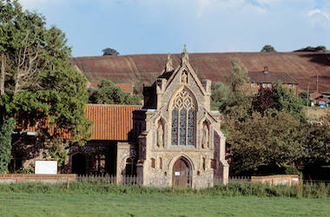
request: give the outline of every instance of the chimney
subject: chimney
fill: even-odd
[[[263,70],[264,74],[268,74],[269,70],[268,66],[264,66],[264,72]]]

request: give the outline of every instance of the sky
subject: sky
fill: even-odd
[[[65,33],[68,40],[68,45],[72,47],[74,56],[97,56],[102,55],[102,50],[108,47],[116,49],[122,55],[131,54],[180,53],[183,49],[183,45],[187,44],[187,52],[259,52],[265,44],[271,44],[277,51],[284,52],[291,51],[305,47],[323,45],[330,49],[330,0],[19,0],[24,9],[34,10],[46,17],[47,25],[55,25]]]

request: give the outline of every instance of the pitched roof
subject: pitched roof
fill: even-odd
[[[317,99],[323,96],[321,93],[315,92],[313,94],[312,92],[309,96],[309,99]]]
[[[139,105],[111,105],[91,104],[87,104],[85,112],[86,117],[92,121],[91,134],[91,139],[96,140],[116,140],[125,141],[129,140],[129,134],[133,127],[133,111],[137,109],[141,109],[143,107]],[[36,131],[36,128],[30,126],[24,131],[30,133]],[[70,139],[70,135],[64,133],[64,138]],[[17,125],[16,128],[20,128]]]
[[[93,123],[91,130],[92,139],[97,140],[122,140],[124,141],[129,139],[128,134],[133,128],[133,120],[132,122],[133,115],[133,111],[137,109],[141,109],[143,107],[139,105],[111,105],[91,104],[87,104],[86,109],[86,115]]]
[[[249,70],[248,75],[250,78],[250,82],[259,83],[271,83],[275,82],[280,81],[285,84],[298,84],[298,82],[288,74],[284,72],[260,71],[250,71]]]
[[[266,65],[270,67],[274,72],[286,72],[295,79],[299,83],[299,87],[307,90],[308,82],[310,85],[310,90],[315,92],[316,88],[317,75],[319,79],[319,91],[330,91],[330,53],[296,52],[288,52],[284,53],[280,52],[255,52],[253,53],[192,53],[189,55],[190,63],[201,80],[205,78],[215,81],[225,82],[224,75],[229,73],[231,66],[231,60],[236,59],[246,67],[248,71],[259,71]],[[77,67],[86,75],[90,82],[97,82],[103,78],[111,79],[115,82],[131,82],[137,85],[142,83],[149,84],[153,83],[163,70],[167,58],[167,54],[143,54],[139,55],[107,56],[83,57],[72,58]],[[171,55],[173,62],[174,67],[180,64],[180,53]]]

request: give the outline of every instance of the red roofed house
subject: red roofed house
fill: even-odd
[[[250,81],[251,88],[256,92],[262,87],[263,88],[272,88],[272,84],[276,82],[280,82],[284,85],[283,86],[291,90],[296,94],[294,95],[298,95],[299,83],[291,76],[288,73],[284,72],[276,72],[270,71],[268,67],[264,67],[264,71],[249,71],[248,74]]]

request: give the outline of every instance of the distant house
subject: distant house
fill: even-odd
[[[284,72],[280,72],[270,71],[268,67],[266,65],[262,71],[250,71],[249,70],[248,75],[250,79],[250,84],[251,88],[257,92],[260,88],[272,88],[273,83],[278,82],[279,80],[279,82],[283,83],[283,86],[288,88],[293,91],[297,96],[298,94],[299,83],[291,76],[288,73]]]
[[[320,93],[314,92],[316,93],[311,93],[309,96],[309,100],[311,100],[311,104],[312,106],[317,105],[321,107],[328,107],[330,104],[330,96],[324,95]]]

